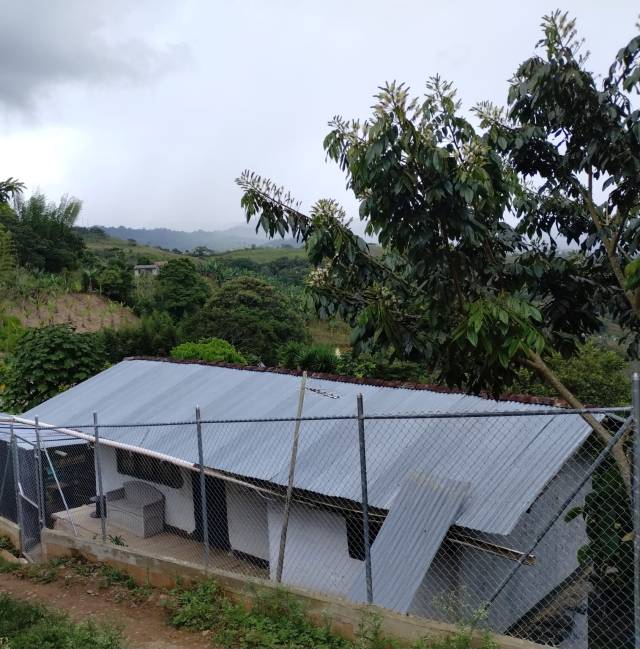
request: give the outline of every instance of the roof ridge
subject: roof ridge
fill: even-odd
[[[485,391],[475,394],[466,392],[462,389],[433,384],[404,381],[369,378],[363,378],[347,375],[342,375],[319,372],[308,372],[308,377],[312,378],[337,382],[392,388],[429,391],[446,394],[455,394],[477,396],[488,400],[512,402],[533,405],[541,405],[557,407],[568,407],[566,400],[558,398],[521,394],[504,393],[496,397]],[[257,372],[301,376],[303,371],[279,367],[264,367],[238,364],[219,361],[188,360],[151,356],[140,355],[126,357],[122,360],[140,360],[190,365],[198,365]]]

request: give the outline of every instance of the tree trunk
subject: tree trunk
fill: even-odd
[[[572,408],[581,409],[585,407],[560,380],[553,371],[549,368],[540,355],[532,351],[528,352],[527,365],[532,369],[566,401]],[[628,495],[631,496],[631,468],[630,463],[624,451],[623,438],[611,449],[611,454],[615,461],[626,489]],[[583,419],[587,422],[605,445],[609,443],[612,436],[596,418],[589,414],[582,414]]]

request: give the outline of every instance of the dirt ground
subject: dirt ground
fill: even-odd
[[[75,621],[83,621],[90,617],[98,621],[112,624],[121,630],[128,645],[132,649],[215,649],[207,633],[189,632],[175,629],[165,624],[165,613],[162,607],[162,593],[154,593],[149,600],[141,604],[128,601],[113,601],[105,591],[92,586],[91,582],[66,583],[59,581],[46,584],[37,583],[9,574],[1,574],[0,579],[0,592],[10,594],[23,600],[40,603],[50,608],[57,609],[66,613]]]

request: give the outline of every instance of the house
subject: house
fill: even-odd
[[[156,276],[159,274],[161,266],[158,262],[153,264],[141,264],[135,265],[133,270],[135,277],[148,276]]]
[[[498,632],[513,628],[578,570],[576,552],[587,540],[582,519],[555,521],[531,558],[525,552],[568,496],[579,487],[590,461],[582,447],[590,436],[589,426],[576,414],[544,414],[549,406],[532,404],[532,399],[501,402],[446,390],[317,375],[308,380],[303,416],[321,418],[302,422],[282,582],[364,601],[364,553],[357,421],[353,418],[358,392],[363,395],[366,416],[366,439],[374,602],[394,610],[443,618],[443,599],[453,600],[454,616],[485,603],[519,559],[524,563],[488,609],[489,625]],[[197,435],[193,421],[195,404],[200,406],[204,420],[220,421],[203,424],[203,451],[208,499],[209,538],[213,547],[256,560],[275,573],[283,515],[283,495],[288,479],[293,422],[280,419],[295,416],[300,380],[293,372],[152,359],[128,359],[22,414],[25,421],[39,420],[60,427],[91,421],[94,410],[101,423],[103,481],[106,492],[116,490],[132,479],[147,482],[164,495],[166,528],[200,540],[203,536],[198,473]],[[587,646],[586,590],[563,609],[554,644],[575,647]],[[400,413],[440,413],[428,418],[399,418]],[[588,481],[574,498],[579,504],[590,487]],[[143,424],[177,422],[152,428]],[[118,427],[139,422],[140,427]]]

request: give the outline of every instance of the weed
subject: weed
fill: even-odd
[[[108,535],[108,540],[114,545],[123,547],[127,547],[128,545],[123,537],[119,535]]]
[[[15,649],[31,649],[38,647],[45,649],[55,649],[64,647],[66,649],[122,649],[123,646],[120,633],[112,627],[89,622],[74,624],[64,615],[52,612],[40,606],[24,602],[7,595],[0,595],[0,609],[3,613],[0,617],[0,637],[5,639],[5,646]]]
[[[14,546],[10,539],[6,536],[0,536],[0,549],[6,550],[14,556],[19,558],[20,554],[18,549]]]

